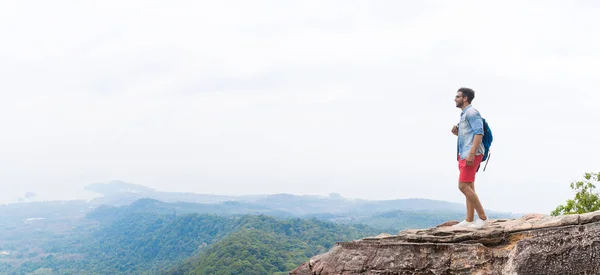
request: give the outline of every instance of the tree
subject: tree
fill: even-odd
[[[555,210],[551,212],[551,216],[556,216],[568,214],[581,214],[600,210],[600,195],[596,190],[596,184],[600,182],[600,173],[585,173],[584,180],[569,183],[572,190],[576,191],[575,198],[567,200],[566,204],[558,206]]]

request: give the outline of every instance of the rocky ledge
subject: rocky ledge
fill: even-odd
[[[455,222],[450,222],[433,228],[418,230],[405,230],[396,235],[384,234],[355,241],[338,243],[329,252],[314,257],[291,272],[292,275],[358,274],[374,275],[379,274],[513,274],[600,274],[600,211],[590,213],[555,217],[539,214],[528,214],[519,219],[499,220],[490,220],[488,226],[482,229],[474,229],[462,227],[451,227]]]

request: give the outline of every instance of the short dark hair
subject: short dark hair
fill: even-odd
[[[468,98],[468,101],[470,104],[475,97],[475,93],[474,90],[464,87],[460,87],[457,92],[461,92],[462,96]]]

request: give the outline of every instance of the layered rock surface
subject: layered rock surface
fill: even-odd
[[[600,274],[600,211],[591,213],[555,217],[538,214],[528,214],[519,219],[501,220],[491,220],[487,227],[480,229],[474,229],[463,227],[451,227],[452,222],[433,228],[418,230],[405,230],[396,235],[384,234],[355,241],[338,243],[329,252],[314,257],[291,272],[292,275],[358,274],[521,274]]]

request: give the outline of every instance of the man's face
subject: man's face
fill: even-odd
[[[461,108],[463,107],[465,103],[465,99],[462,95],[462,92],[457,92],[455,99],[456,106],[457,108]]]

